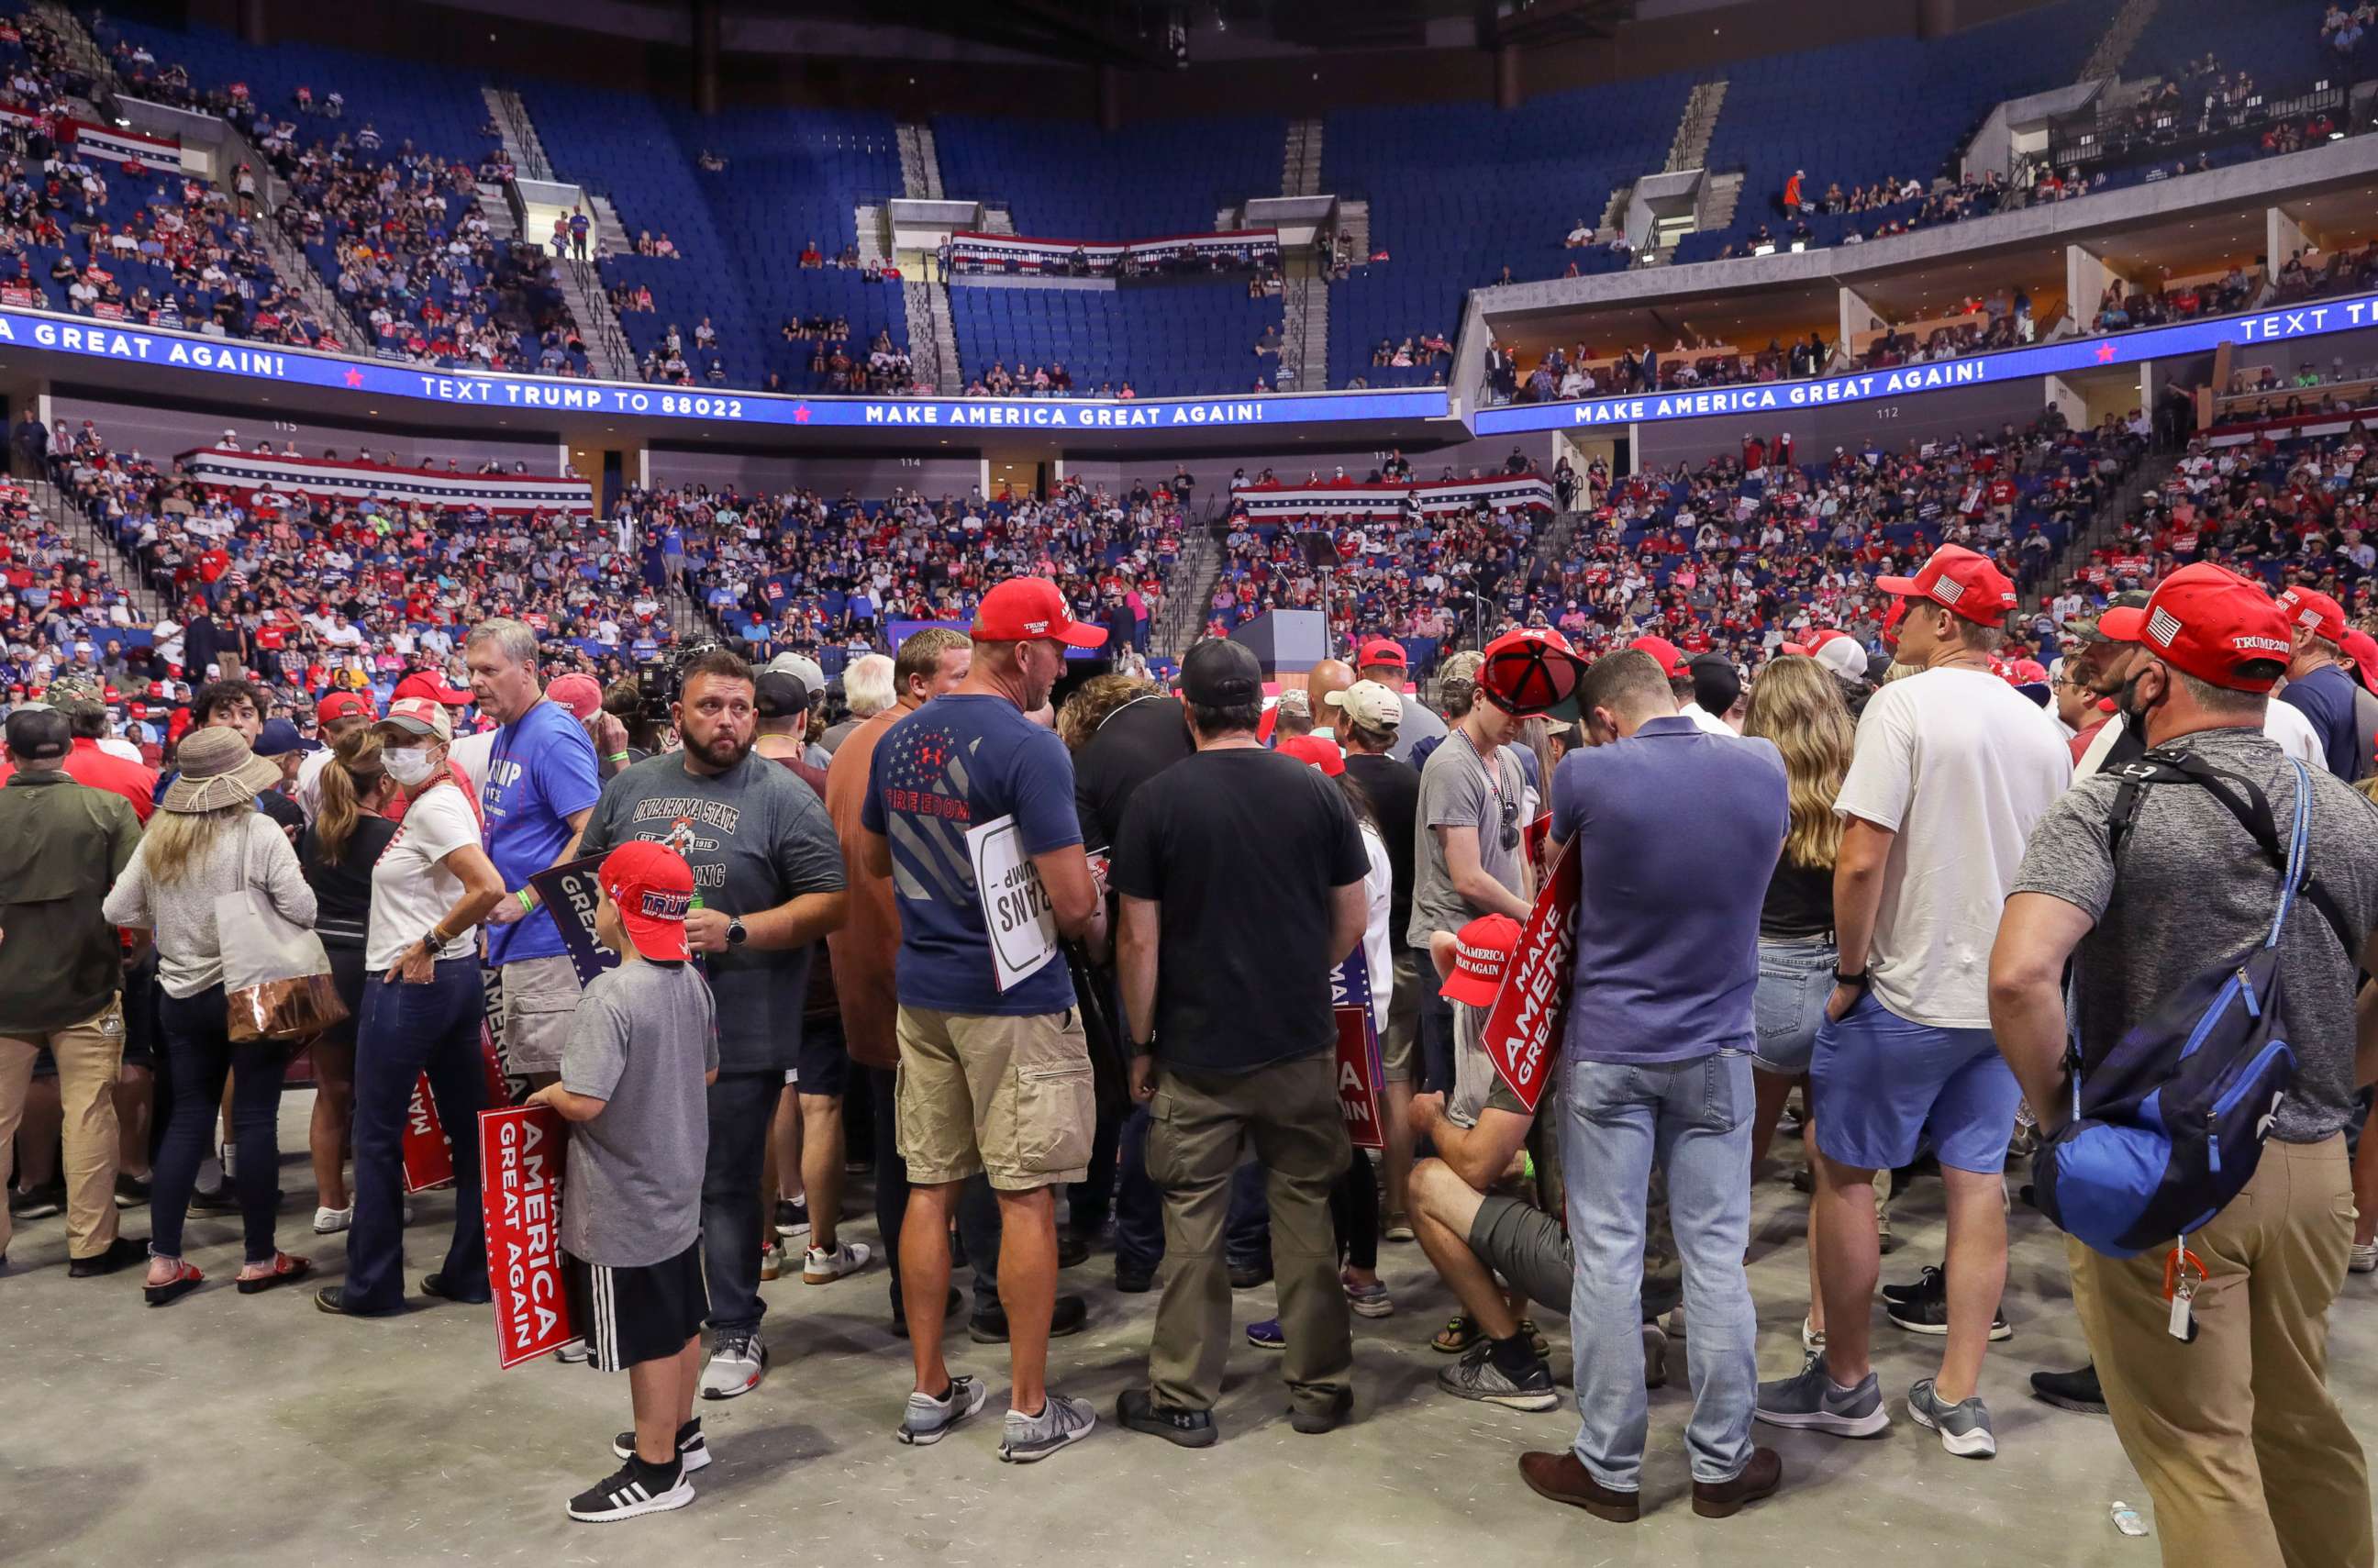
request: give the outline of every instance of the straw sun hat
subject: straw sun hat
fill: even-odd
[[[159,803],[162,810],[184,814],[203,814],[251,801],[262,790],[278,784],[282,770],[278,763],[255,756],[240,731],[227,727],[209,727],[191,730],[179,744],[175,759],[180,773]]]

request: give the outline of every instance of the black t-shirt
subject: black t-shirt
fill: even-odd
[[[1075,757],[1075,793],[1085,845],[1092,851],[1115,845],[1131,798],[1146,781],[1194,754],[1182,705],[1176,697],[1148,696],[1114,710]]]
[[[1369,863],[1355,819],[1339,787],[1305,764],[1259,748],[1234,748],[1196,754],[1138,789],[1115,841],[1112,884],[1120,893],[1161,906],[1155,1050],[1164,1067],[1195,1071],[1241,1073],[1329,1049],[1335,1034],[1329,984],[1332,889],[1363,882]]]
[[[367,936],[373,868],[398,831],[398,825],[379,816],[360,815],[339,860],[327,859],[313,826],[307,826],[299,838],[297,850],[303,874],[318,902],[317,932],[327,945],[362,947]]]
[[[1760,913],[1759,936],[1771,939],[1802,938],[1825,935],[1834,930],[1833,877],[1832,868],[1808,868],[1780,858],[1769,883]]]
[[[1345,759],[1347,769],[1367,795],[1391,865],[1392,887],[1389,930],[1399,943],[1409,923],[1414,873],[1415,830],[1420,786],[1419,770],[1388,755],[1349,753]]]
[[[276,788],[259,792],[256,799],[258,810],[272,819],[283,831],[291,836],[293,845],[296,836],[306,826],[304,812],[293,799]]]

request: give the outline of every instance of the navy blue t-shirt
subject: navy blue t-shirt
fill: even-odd
[[[2341,669],[2330,664],[2300,678],[2291,677],[2278,695],[2302,711],[2321,738],[2328,769],[2344,782],[2352,783],[2361,773],[2352,678]]]
[[[897,999],[906,1006],[972,1016],[1038,1016],[1073,1007],[1075,996],[1066,963],[1056,959],[1004,994],[997,988],[995,965],[967,841],[968,829],[1013,814],[1023,851],[1029,856],[1082,842],[1070,755],[1056,734],[1033,723],[1003,696],[953,693],[934,699],[890,727],[870,758],[870,780],[860,816],[865,828],[888,838],[902,938],[895,971]]]

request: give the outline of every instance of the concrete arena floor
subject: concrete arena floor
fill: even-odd
[[[1827,1568],[1878,1551],[1936,1567],[2156,1563],[2156,1543],[2115,1533],[2108,1501],[2147,1502],[2105,1420],[2049,1410],[2024,1394],[2028,1371],[2077,1365],[2084,1350],[2067,1305],[2060,1245],[2038,1216],[2019,1208],[2006,1310],[2015,1337],[1993,1348],[1983,1379],[2003,1449],[1993,1463],[1953,1459],[1904,1414],[1905,1386],[1934,1366],[1939,1344],[1878,1322],[1878,1355],[1895,1418],[1886,1437],[1864,1443],[1758,1429],[1785,1458],[1785,1490],[1729,1522],[1693,1516],[1680,1435],[1689,1404],[1678,1346],[1668,1388],[1653,1393],[1644,1522],[1615,1526],[1533,1497],[1515,1474],[1520,1451],[1568,1442],[1574,1411],[1530,1416],[1450,1400],[1432,1386],[1446,1359],[1425,1345],[1451,1306],[1416,1247],[1383,1248],[1396,1315],[1357,1323],[1357,1419],[1327,1438],[1292,1434],[1272,1358],[1237,1340],[1215,1449],[1191,1453],[1111,1426],[1113,1398],[1141,1375],[1156,1297],[1118,1297],[1104,1250],[1065,1278],[1092,1302],[1091,1327],[1053,1348],[1055,1385],[1096,1404],[1102,1429],[1040,1466],[1007,1467],[994,1458],[1005,1352],[951,1336],[953,1366],[986,1374],[995,1393],[985,1417],[934,1448],[905,1449],[889,1438],[909,1382],[906,1347],[887,1333],[883,1269],[821,1288],[789,1276],[767,1286],[772,1372],[754,1394],[702,1408],[715,1457],[689,1509],[609,1526],[568,1522],[565,1497],[612,1470],[607,1437],[627,1419],[626,1380],[543,1362],[498,1373],[486,1312],[443,1304],[368,1324],[319,1315],[301,1288],[240,1297],[236,1220],[193,1219],[190,1249],[210,1285],[163,1311],[145,1309],[135,1274],[69,1282],[60,1220],[22,1226],[0,1282],[0,1564],[556,1563],[1053,1565],[1075,1563],[1680,1564]],[[1757,1190],[1751,1276],[1760,1307],[1762,1373],[1793,1370],[1805,1281],[1799,1200],[1778,1176]],[[2331,1375],[2366,1445],[2378,1446],[2378,1278],[2357,1276],[2335,1312]],[[283,1244],[339,1278],[343,1248],[310,1234],[303,1093],[283,1104]],[[1939,1186],[1921,1182],[1894,1209],[1901,1247],[1884,1261],[1889,1281],[1939,1258]],[[431,1195],[407,1238],[410,1274],[434,1264],[451,1199]],[[1235,1327],[1271,1313],[1269,1285],[1236,1296]],[[876,1239],[862,1188],[847,1231]]]

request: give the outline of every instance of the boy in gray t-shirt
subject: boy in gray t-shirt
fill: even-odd
[[[706,979],[691,965],[685,923],[695,884],[687,861],[664,845],[638,839],[614,850],[599,868],[595,934],[621,962],[588,984],[572,1019],[558,1080],[531,1097],[573,1123],[560,1220],[565,1287],[572,1316],[598,1370],[629,1372],[635,1426],[614,1440],[623,1468],[570,1502],[572,1519],[609,1521],[682,1507],[695,1495],[686,1477],[710,1462],[699,1421],[691,1414],[701,1371],[701,1325],[708,1306],[697,1241],[708,1135],[705,1086],[718,1075],[713,1000]]]

